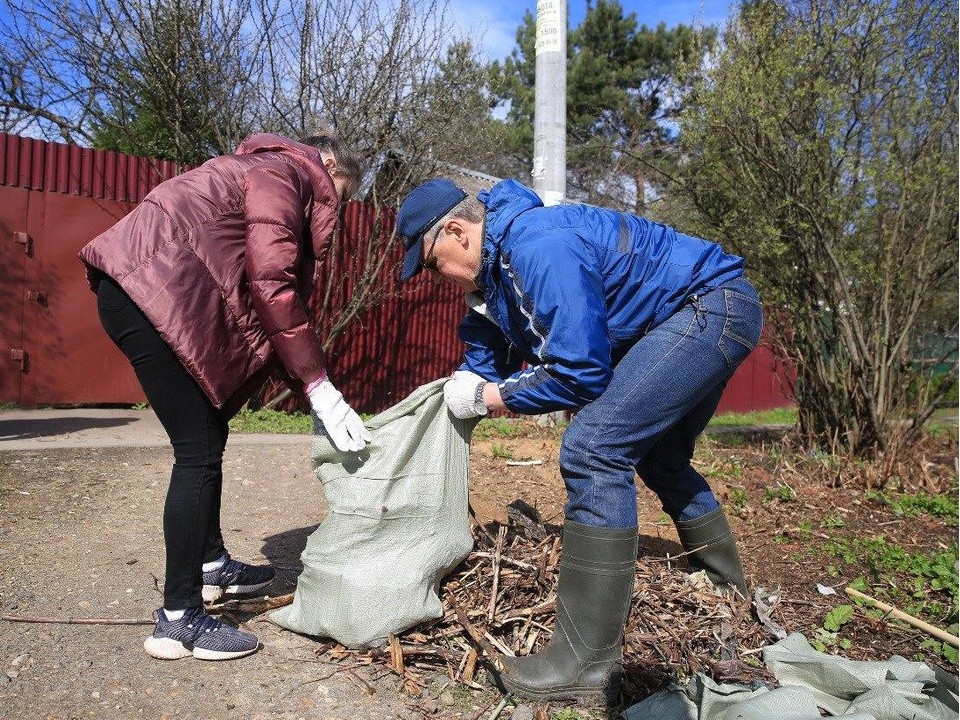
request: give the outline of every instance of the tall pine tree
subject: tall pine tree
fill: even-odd
[[[601,0],[589,6],[582,24],[568,34],[567,121],[568,143],[568,193],[572,198],[644,212],[647,198],[662,191],[664,176],[653,168],[667,169],[674,160],[677,143],[676,118],[681,111],[689,88],[681,78],[683,67],[698,67],[715,42],[717,32],[712,28],[699,31],[683,24],[669,29],[663,23],[654,29],[638,23],[635,13],[626,14],[617,0]],[[532,159],[535,65],[535,18],[527,12],[517,32],[517,47],[506,61],[490,65],[491,91],[507,108],[505,121],[509,126],[508,151],[529,168]]]

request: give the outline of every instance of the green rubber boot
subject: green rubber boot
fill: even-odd
[[[677,521],[676,526],[682,547],[688,554],[688,560],[693,572],[704,570],[713,583],[722,590],[734,590],[744,599],[748,598],[746,582],[743,569],[734,538],[722,508],[718,508],[706,515],[690,521]]]
[[[609,703],[616,701],[622,679],[622,634],[629,610],[635,578],[637,547],[637,528],[618,529],[591,527],[567,520],[563,529],[563,542],[554,633],[545,648],[534,655],[516,658],[500,657],[505,668],[500,677],[504,688],[515,696],[535,700],[584,700]]]

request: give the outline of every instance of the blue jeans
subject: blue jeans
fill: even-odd
[[[705,480],[690,464],[695,442],[716,409],[727,380],[757,344],[762,326],[762,311],[753,286],[741,276],[699,297],[692,297],[675,314],[651,330],[631,347],[614,369],[611,383],[601,396],[578,412],[565,432],[560,453],[560,465],[568,496],[564,515],[569,519],[590,526],[624,528],[637,526],[636,473],[659,498],[665,511],[675,521],[694,520],[717,508],[719,504]]]

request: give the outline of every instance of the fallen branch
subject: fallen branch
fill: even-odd
[[[204,608],[209,612],[221,612],[225,610],[236,610],[258,614],[274,609],[286,606],[292,603],[294,598],[294,593],[260,599],[252,599],[240,600],[232,599],[217,605],[208,605]]]
[[[889,616],[903,621],[916,628],[921,630],[934,637],[955,647],[960,647],[960,638],[900,610],[890,605],[858,591],[848,586],[845,590],[850,597],[864,601],[884,611]]]
[[[496,720],[500,715],[507,704],[511,698],[511,695],[507,694],[500,701],[488,717],[487,720]]]
[[[538,567],[529,563],[517,560],[500,554],[498,557],[498,563],[505,563],[521,569],[530,571],[535,573],[539,571]],[[473,556],[480,558],[485,558],[490,559],[494,558],[494,554],[485,552],[474,552]]]
[[[404,669],[404,665],[403,650],[398,639],[394,634],[390,634],[388,639],[390,648],[391,658],[391,668],[397,675],[403,678],[405,674]]]
[[[0,619],[11,622],[60,624],[108,625],[154,625],[155,621],[151,619],[113,618],[73,618],[39,617],[22,616],[2,615]]]
[[[465,612],[458,606],[452,593],[447,592],[447,601],[454,610],[458,621],[473,641],[478,644],[497,669],[506,672],[502,665],[498,655],[492,644],[488,642],[484,636],[468,619]]]
[[[506,536],[507,527],[501,526],[499,530],[493,558],[492,569],[492,577],[493,579],[491,593],[487,613],[487,618],[488,622],[492,620],[495,614],[499,582],[500,566],[500,560]]]

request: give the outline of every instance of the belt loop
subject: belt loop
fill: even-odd
[[[684,303],[692,305],[699,329],[702,331],[706,329],[707,321],[707,313],[698,294],[691,294]]]

